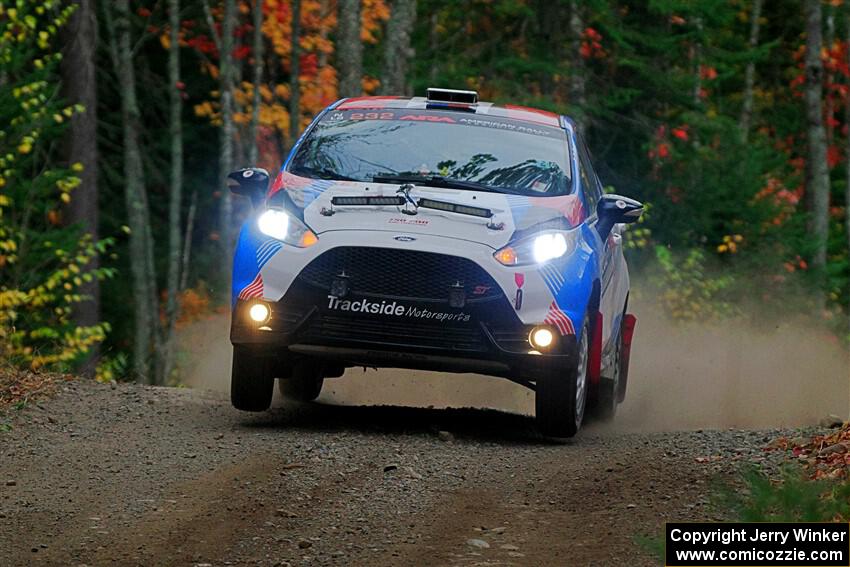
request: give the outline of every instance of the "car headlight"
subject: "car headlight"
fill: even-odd
[[[306,247],[311,246],[316,243],[318,239],[314,232],[307,227],[304,223],[287,213],[283,209],[271,208],[261,214],[257,222],[259,230],[264,234],[288,244],[299,247]]]
[[[541,232],[514,242],[497,251],[494,256],[497,261],[506,266],[520,266],[544,263],[559,258],[571,253],[575,250],[578,236],[576,230],[567,231],[555,230]]]

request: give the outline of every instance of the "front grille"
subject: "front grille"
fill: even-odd
[[[467,300],[491,299],[500,295],[500,289],[490,275],[473,261],[461,257],[418,251],[382,248],[356,247],[339,247],[325,252],[309,264],[298,277],[302,282],[328,290],[334,278],[343,273],[349,277],[350,289],[357,293],[437,301],[447,301],[451,287],[459,284],[465,288]]]
[[[324,343],[338,341],[348,344],[365,343],[371,347],[390,346],[445,350],[459,352],[483,352],[487,350],[488,344],[477,327],[453,327],[449,325],[425,325],[406,322],[399,322],[383,320],[354,319],[325,315],[319,315],[310,321],[304,335],[298,339],[308,343],[313,342]]]

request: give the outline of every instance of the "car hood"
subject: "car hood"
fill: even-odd
[[[417,234],[437,235],[484,244],[497,249],[507,244],[516,231],[522,231],[540,223],[563,218],[568,226],[573,227],[584,221],[585,213],[578,195],[550,197],[531,197],[480,191],[451,189],[424,185],[339,181],[304,178],[282,171],[269,191],[269,201],[282,203],[285,207],[303,218],[304,222],[318,235],[330,231],[385,231],[398,233],[400,238],[415,238]],[[334,203],[334,198],[363,197],[404,198],[405,205],[344,204]],[[424,198],[429,206],[421,206]]]

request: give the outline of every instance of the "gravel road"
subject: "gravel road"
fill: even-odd
[[[4,565],[418,565],[652,565],[656,560],[635,541],[642,534],[658,535],[666,519],[700,520],[717,518],[708,501],[713,481],[730,475],[741,459],[758,459],[770,432],[732,430],[677,433],[620,433],[591,427],[569,444],[550,444],[534,435],[530,417],[485,410],[440,410],[420,408],[339,406],[326,404],[284,405],[258,416],[233,411],[224,395],[190,390],[72,382],[64,385],[56,396],[15,413],[10,431],[0,432],[0,562]]]

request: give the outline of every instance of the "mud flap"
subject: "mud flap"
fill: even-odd
[[[588,354],[588,376],[590,388],[590,392],[596,392],[600,383],[602,350],[603,324],[602,312],[596,312],[593,318],[593,335]]]
[[[624,316],[623,327],[623,340],[621,356],[621,361],[620,378],[618,396],[618,402],[622,403],[625,397],[628,378],[630,358],[630,353],[633,336],[637,320],[636,315],[628,314]]]

